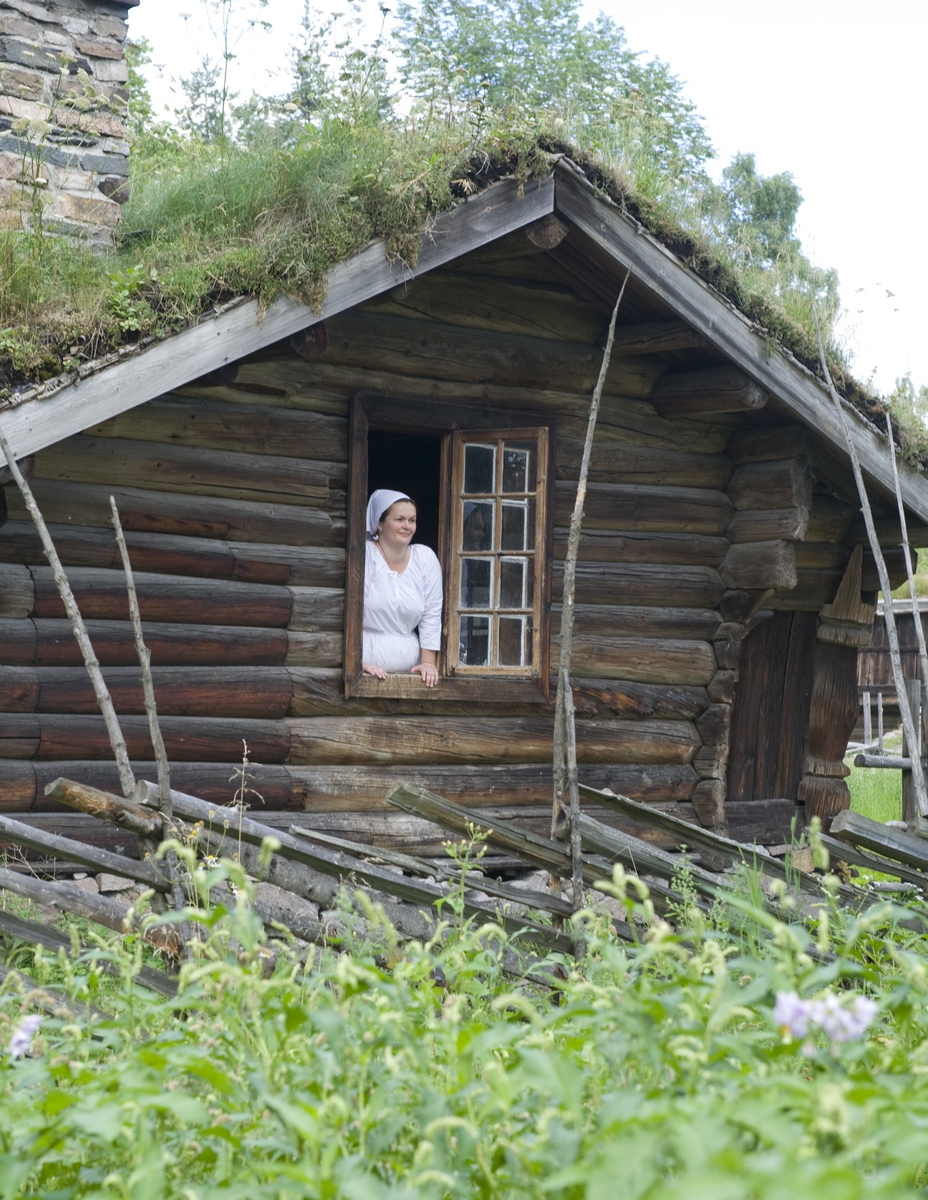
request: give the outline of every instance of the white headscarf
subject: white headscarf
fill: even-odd
[[[397,501],[411,499],[407,494],[388,489],[378,489],[372,493],[367,507],[366,524],[368,536],[372,539],[377,539],[378,527],[381,516]]]

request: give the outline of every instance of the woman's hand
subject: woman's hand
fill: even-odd
[[[435,651],[423,651],[420,664],[412,668],[411,673],[420,675],[426,687],[432,687],[436,686],[438,682],[437,657]]]
[[[388,674],[385,669],[377,665],[364,662],[362,665],[363,673],[368,674],[380,679],[384,680],[388,678]]]

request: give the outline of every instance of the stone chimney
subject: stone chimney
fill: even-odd
[[[125,139],[128,71],[124,51],[128,10],[140,2],[133,0],[0,0],[0,226],[60,234],[97,246],[110,245],[121,214],[120,206],[128,197],[128,144]]]

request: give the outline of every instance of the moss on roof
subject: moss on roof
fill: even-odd
[[[96,255],[79,246],[13,229],[0,232],[0,400],[38,381],[69,374],[131,342],[168,337],[217,304],[239,295],[256,295],[265,307],[283,293],[317,305],[323,294],[326,271],[381,235],[390,252],[414,261],[423,229],[432,217],[505,177],[547,174],[558,156],[567,156],[602,194],[626,212],[757,325],[769,339],[771,352],[780,346],[820,376],[808,288],[755,264],[749,270],[692,216],[669,203],[667,187],[649,189],[631,177],[622,164],[529,128],[498,131],[462,148],[460,130],[422,133],[381,122],[354,127],[331,121],[295,146],[272,140],[246,149],[193,144],[146,153],[143,142],[135,148],[131,198],[115,248]],[[886,410],[882,401],[851,376],[838,347],[831,345],[828,361],[838,389],[871,420]],[[904,450],[914,444],[902,433]]]

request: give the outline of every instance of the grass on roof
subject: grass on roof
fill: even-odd
[[[353,123],[334,119],[258,140],[247,147],[210,145],[188,138],[148,151],[144,137],[132,150],[132,197],[125,207],[117,246],[98,254],[57,238],[37,238],[19,229],[0,230],[0,400],[18,386],[70,372],[126,343],[176,332],[218,301],[245,294],[256,295],[265,306],[284,293],[314,305],[322,299],[326,271],[355,254],[373,237],[384,236],[390,252],[414,261],[421,232],[430,218],[502,177],[547,173],[556,155],[568,153],[602,191],[631,214],[767,332],[772,353],[779,344],[817,371],[812,312],[814,289],[787,255],[770,264],[746,260],[705,217],[697,193],[621,142],[584,147],[563,144],[554,118],[547,133],[536,124],[495,128],[475,142],[470,128],[446,124],[417,125],[366,118]],[[830,366],[839,387],[865,412],[878,412],[881,403],[852,380],[839,346],[830,343]]]

